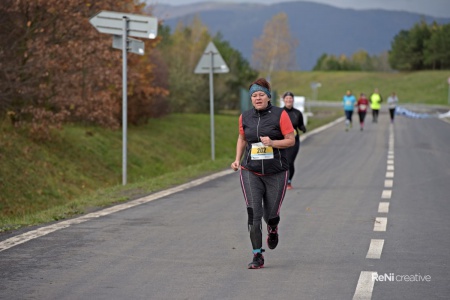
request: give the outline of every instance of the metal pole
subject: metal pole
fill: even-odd
[[[209,77],[210,91],[210,108],[211,138],[211,154],[213,162],[215,160],[215,156],[214,131],[214,97],[213,76],[214,64],[213,55],[214,55],[213,51],[210,52],[211,60],[211,64]]]
[[[123,77],[122,83],[123,89],[122,116],[122,176],[122,184],[125,185],[127,184],[127,32],[128,18],[123,16],[123,30],[122,43],[122,47]]]
[[[450,80],[449,78],[448,92],[448,105],[450,105]]]

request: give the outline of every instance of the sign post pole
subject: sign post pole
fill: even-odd
[[[123,18],[122,49],[122,68],[123,66],[122,75],[122,84],[123,88],[122,99],[123,97],[122,104],[122,184],[125,185],[127,184],[127,35],[128,19],[125,15]]]
[[[211,155],[213,162],[215,159],[215,152],[214,115],[214,97],[213,74],[216,73],[228,73],[229,69],[219,52],[215,46],[211,41],[206,48],[203,55],[199,61],[194,72],[196,74],[209,74],[210,96],[210,106],[211,140]]]
[[[450,76],[448,79],[448,105],[450,105]]]
[[[122,88],[123,86],[122,101],[122,184],[127,185],[127,53],[130,52],[142,55],[144,54],[144,44],[142,41],[130,38],[128,36],[138,37],[152,39],[156,38],[157,34],[158,24],[156,18],[143,15],[139,15],[108,11],[102,11],[90,18],[90,22],[99,32],[113,35],[113,48],[122,49]]]
[[[209,74],[210,94],[210,117],[211,137],[211,153],[212,159],[214,162],[215,158],[215,143],[214,122],[214,90],[213,79],[214,59],[214,55],[213,51],[210,51],[211,62],[211,66]]]

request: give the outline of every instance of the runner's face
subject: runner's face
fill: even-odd
[[[269,103],[270,99],[264,92],[260,91],[255,91],[251,96],[251,100],[254,107],[258,110],[265,109],[268,105],[268,101]]]
[[[294,100],[292,96],[286,96],[284,99],[285,106],[290,109],[291,107],[292,109],[293,105]]]

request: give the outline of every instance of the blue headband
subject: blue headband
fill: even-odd
[[[262,86],[255,84],[253,84],[250,88],[249,90],[250,98],[252,94],[257,91],[261,91],[265,93],[269,98],[271,98],[271,94],[269,90],[266,88]]]

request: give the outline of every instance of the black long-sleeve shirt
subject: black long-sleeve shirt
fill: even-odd
[[[288,114],[293,126],[295,131],[296,131],[296,139],[299,138],[299,130],[305,133],[307,130],[304,124],[303,117],[303,115],[301,111],[293,107],[291,108],[284,107],[284,109]]]

